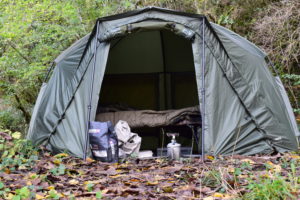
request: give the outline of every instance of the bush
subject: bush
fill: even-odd
[[[10,103],[4,112],[0,107],[0,124],[7,128],[25,133],[30,120],[31,111],[43,80],[47,68],[57,56],[74,42],[90,32],[97,18],[147,6],[156,6],[188,12],[204,14],[208,16],[209,20],[227,27],[248,38],[253,42],[259,45],[269,54],[282,75],[299,75],[299,54],[300,40],[299,36],[300,4],[298,0],[231,0],[214,0],[210,1],[204,0],[111,0],[79,0],[69,1],[33,0],[21,1],[1,0],[0,5],[0,100],[4,98]],[[300,84],[293,79],[285,77],[284,82],[295,108],[299,109]]]

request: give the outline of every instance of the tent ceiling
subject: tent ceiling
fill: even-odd
[[[136,33],[123,38],[114,40],[111,45],[112,47],[109,55],[106,74],[126,74],[149,73],[174,72],[193,72],[194,70],[191,42],[169,31],[162,30],[160,31],[153,31]]]

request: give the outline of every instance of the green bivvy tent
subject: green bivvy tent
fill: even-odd
[[[142,109],[164,110],[181,108],[193,105],[199,105],[202,118],[202,146],[206,153],[215,155],[238,154],[251,155],[260,153],[283,152],[297,149],[299,132],[286,92],[278,76],[273,76],[269,69],[272,65],[264,52],[244,38],[218,25],[208,22],[205,16],[180,12],[154,7],[148,7],[143,9],[98,19],[92,32],[75,43],[54,60],[52,77],[42,86],[33,111],[27,138],[31,140],[36,144],[45,144],[51,150],[57,152],[67,151],[73,155],[83,158],[90,153],[87,134],[89,121],[94,121],[100,104],[112,102],[114,98],[127,99],[127,103]]]

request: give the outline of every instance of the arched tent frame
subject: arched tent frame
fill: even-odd
[[[296,133],[291,124],[291,119],[286,109],[286,105],[282,99],[282,95],[277,86],[274,78],[268,69],[265,60],[265,54],[252,44],[239,36],[223,28],[208,22],[205,16],[178,12],[154,7],[144,9],[98,19],[95,27],[90,35],[82,38],[55,60],[56,66],[47,86],[42,88],[33,113],[28,138],[33,139],[36,144],[48,142],[49,149],[60,152],[67,148],[73,155],[85,158],[88,141],[87,135],[88,121],[93,120],[104,73],[110,44],[109,40],[135,30],[130,30],[138,23],[148,21],[160,21],[162,26],[175,24],[175,32],[189,39],[189,32],[196,33],[192,44],[199,99],[202,116],[203,143],[202,147],[204,152],[215,154],[229,154],[233,153],[242,154],[270,153],[275,150],[280,152],[297,149]],[[95,77],[99,82],[94,83]],[[146,24],[145,29],[150,28]],[[85,114],[79,116],[78,113]]]

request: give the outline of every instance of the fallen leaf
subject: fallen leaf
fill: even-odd
[[[241,174],[237,176],[239,177],[237,178],[244,179],[249,177],[249,176],[245,174]]]
[[[54,164],[59,165],[61,162],[61,160],[57,159],[56,158],[53,162]]]
[[[12,137],[15,139],[20,139],[21,137],[21,133],[19,132],[14,132],[13,134],[12,132]]]
[[[39,195],[41,194],[37,194],[35,195],[35,199],[36,199],[40,200],[45,199],[45,196]]]
[[[162,190],[166,193],[172,193],[173,192],[173,188],[170,186],[165,186],[167,187],[163,187]]]
[[[131,182],[140,182],[140,180],[138,179],[130,179]]]
[[[73,179],[68,182],[70,185],[75,185],[79,184],[79,181],[75,179]]]
[[[111,178],[116,178],[124,176],[126,176],[126,174],[118,174],[109,176]]]
[[[66,153],[61,153],[57,154],[54,156],[56,158],[61,158],[70,156]]]
[[[236,198],[236,196],[228,194],[226,194],[221,198],[225,200],[234,199]]]
[[[217,193],[217,192],[212,195],[214,197],[223,198],[224,196],[225,195],[221,193]]]
[[[0,136],[5,139],[8,140],[12,140],[12,138],[9,134],[2,132],[0,132]]]
[[[215,156],[208,155],[207,154],[207,159],[212,160],[216,159],[213,157]]]
[[[95,160],[89,157],[87,157],[86,160],[89,164],[90,163],[97,162]]]
[[[298,155],[290,155],[291,158],[299,160],[297,159],[300,159],[300,156]]]
[[[232,166],[228,166],[227,169],[229,173],[234,173],[235,172],[235,168]]]
[[[54,190],[55,187],[54,186],[50,186],[46,188],[49,190]]]
[[[26,170],[28,168],[26,166],[22,165],[18,167],[18,170]]]
[[[268,161],[267,164],[272,168],[270,169],[272,172],[279,173],[280,173],[282,169],[280,165],[273,164],[272,162]]]
[[[242,159],[241,162],[248,162],[250,164],[254,164],[256,163],[252,160],[247,158],[246,159]]]
[[[7,194],[5,198],[9,200],[12,199],[13,199],[14,195],[15,194],[9,193],[8,192],[8,196]]]
[[[156,181],[152,182],[148,181],[146,184],[146,185],[151,186],[159,185],[157,184],[160,182]]]
[[[11,172],[9,168],[5,168],[4,171],[5,173],[10,174]]]
[[[203,198],[203,200],[214,200],[215,198],[211,196],[210,196]]]

